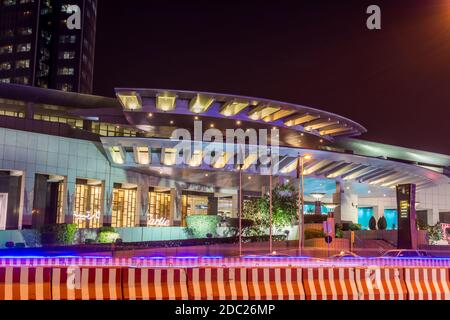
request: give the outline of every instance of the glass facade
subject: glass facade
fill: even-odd
[[[148,221],[156,219],[165,219],[170,220],[170,206],[172,198],[170,192],[164,192],[150,191],[148,195],[148,201],[149,199],[148,208]]]
[[[369,230],[369,222],[372,216],[374,216],[374,211],[373,207],[361,207],[359,208],[358,209],[358,224],[360,224],[363,230]]]
[[[137,190],[133,189],[113,188],[112,213],[112,227],[136,227],[136,202]]]
[[[384,215],[386,219],[387,223],[387,230],[394,230],[398,229],[398,219],[397,210],[395,209],[385,209],[384,211]]]
[[[81,181],[77,181],[76,187],[74,207],[74,223],[77,224],[78,228],[99,228],[102,211],[103,188],[100,184],[95,186],[86,184]]]

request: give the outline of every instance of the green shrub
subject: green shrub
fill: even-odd
[[[440,224],[439,223],[434,226],[428,226],[427,239],[429,243],[429,244],[433,245],[440,241],[444,239],[444,236],[442,228]]]
[[[119,233],[115,232],[107,231],[100,231],[97,236],[96,242],[104,244],[115,242],[118,239],[120,239],[120,237]]]
[[[99,229],[99,233],[102,232],[109,232],[116,233],[116,231],[114,227],[108,226],[104,226]]]
[[[349,225],[349,231],[358,231],[362,229],[362,226],[359,224],[355,224],[353,223]]]
[[[343,225],[340,223],[336,223],[335,226],[335,232],[336,238],[343,238],[344,234],[343,233]]]
[[[42,226],[40,230],[41,234],[41,239],[42,245],[69,245],[73,244],[77,228],[76,224],[50,224]]]
[[[217,235],[216,229],[218,224],[220,220],[220,217],[215,215],[191,215],[186,218],[187,226],[190,234],[195,238],[207,238],[209,233],[213,237]]]
[[[377,222],[374,216],[372,216],[369,221],[369,229],[372,230],[376,230],[377,228]]]
[[[377,227],[378,225],[378,230],[386,230],[387,228],[387,222],[384,216],[383,216],[378,220]]]
[[[325,237],[325,233],[321,230],[319,230],[307,229],[306,231],[305,229],[304,236],[305,240],[313,239],[318,238],[323,238]]]

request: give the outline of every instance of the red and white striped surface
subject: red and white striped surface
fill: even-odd
[[[10,267],[0,267],[0,300],[51,300],[50,275],[51,270],[48,268]]]
[[[407,268],[405,271],[405,280],[408,292],[408,300],[450,300],[450,290],[449,269],[441,268]]]
[[[305,300],[305,294],[302,282],[302,269],[298,268],[252,268],[247,270],[247,282],[250,300]]]
[[[194,268],[192,269],[187,269],[188,283],[188,289],[189,299],[194,300],[247,300],[249,296],[247,286],[247,270],[244,268]]]
[[[121,277],[121,268],[83,267],[71,267],[67,268],[52,268],[52,300],[122,300]]]
[[[122,273],[123,283],[123,296],[124,300],[187,300],[188,298],[187,280],[186,271],[183,269],[177,269],[169,268],[165,269],[133,268],[124,268]]]
[[[61,267],[75,265],[81,266],[104,267],[146,267],[163,268],[216,267],[287,267],[313,268],[328,267],[366,267],[377,266],[382,267],[423,267],[446,268],[450,268],[450,259],[410,259],[404,258],[400,259],[378,258],[362,258],[354,259],[332,260],[298,257],[245,257],[241,258],[237,257],[185,257],[163,257],[159,258],[147,257],[135,257],[131,258],[123,257],[119,258],[103,257],[86,257],[44,257],[40,258],[36,257],[0,257],[0,266],[59,266]]]
[[[355,269],[355,279],[359,294],[359,300],[407,300],[408,296],[406,285],[404,281],[404,273],[403,269],[393,268],[383,268],[376,267],[372,268],[359,268]]]
[[[307,301],[308,300],[358,300],[358,292],[355,281],[354,268],[308,268],[303,270],[303,282]]]

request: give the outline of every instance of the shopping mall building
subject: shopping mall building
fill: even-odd
[[[386,216],[389,228],[396,228],[396,208],[395,185],[411,183],[417,185],[417,210],[419,218],[431,226],[439,221],[450,223],[450,156],[355,139],[366,131],[364,127],[347,118],[321,110],[293,104],[256,98],[209,93],[151,89],[116,89],[117,99],[50,90],[11,84],[0,84],[0,230],[11,230],[37,228],[48,223],[75,223],[81,228],[96,228],[100,226],[127,228],[142,226],[156,227],[185,226],[188,215],[207,215],[238,216],[239,178],[241,168],[243,198],[260,196],[267,189],[270,173],[276,183],[297,183],[298,158],[306,154],[312,157],[304,162],[306,206],[305,213],[315,212],[319,200],[325,213],[327,205],[332,205],[336,220],[356,222],[366,226],[370,217]],[[205,131],[212,130],[217,133],[240,129],[244,132],[258,132],[258,145],[262,144],[260,132],[269,132],[269,153],[276,149],[276,157],[269,157],[269,164],[256,157],[247,156],[241,165],[236,165],[234,156],[229,151],[216,152],[207,159],[206,150],[211,141],[205,140]],[[188,157],[177,149],[181,139],[172,139],[176,128],[191,134],[193,139],[182,142],[199,146]],[[245,149],[254,144],[249,133]],[[239,142],[232,140],[230,149],[237,148]],[[201,124],[200,134],[195,126]]]

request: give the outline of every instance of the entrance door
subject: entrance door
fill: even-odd
[[[6,228],[7,211],[8,201],[8,194],[3,193],[5,194],[0,194],[0,230],[5,230]]]

